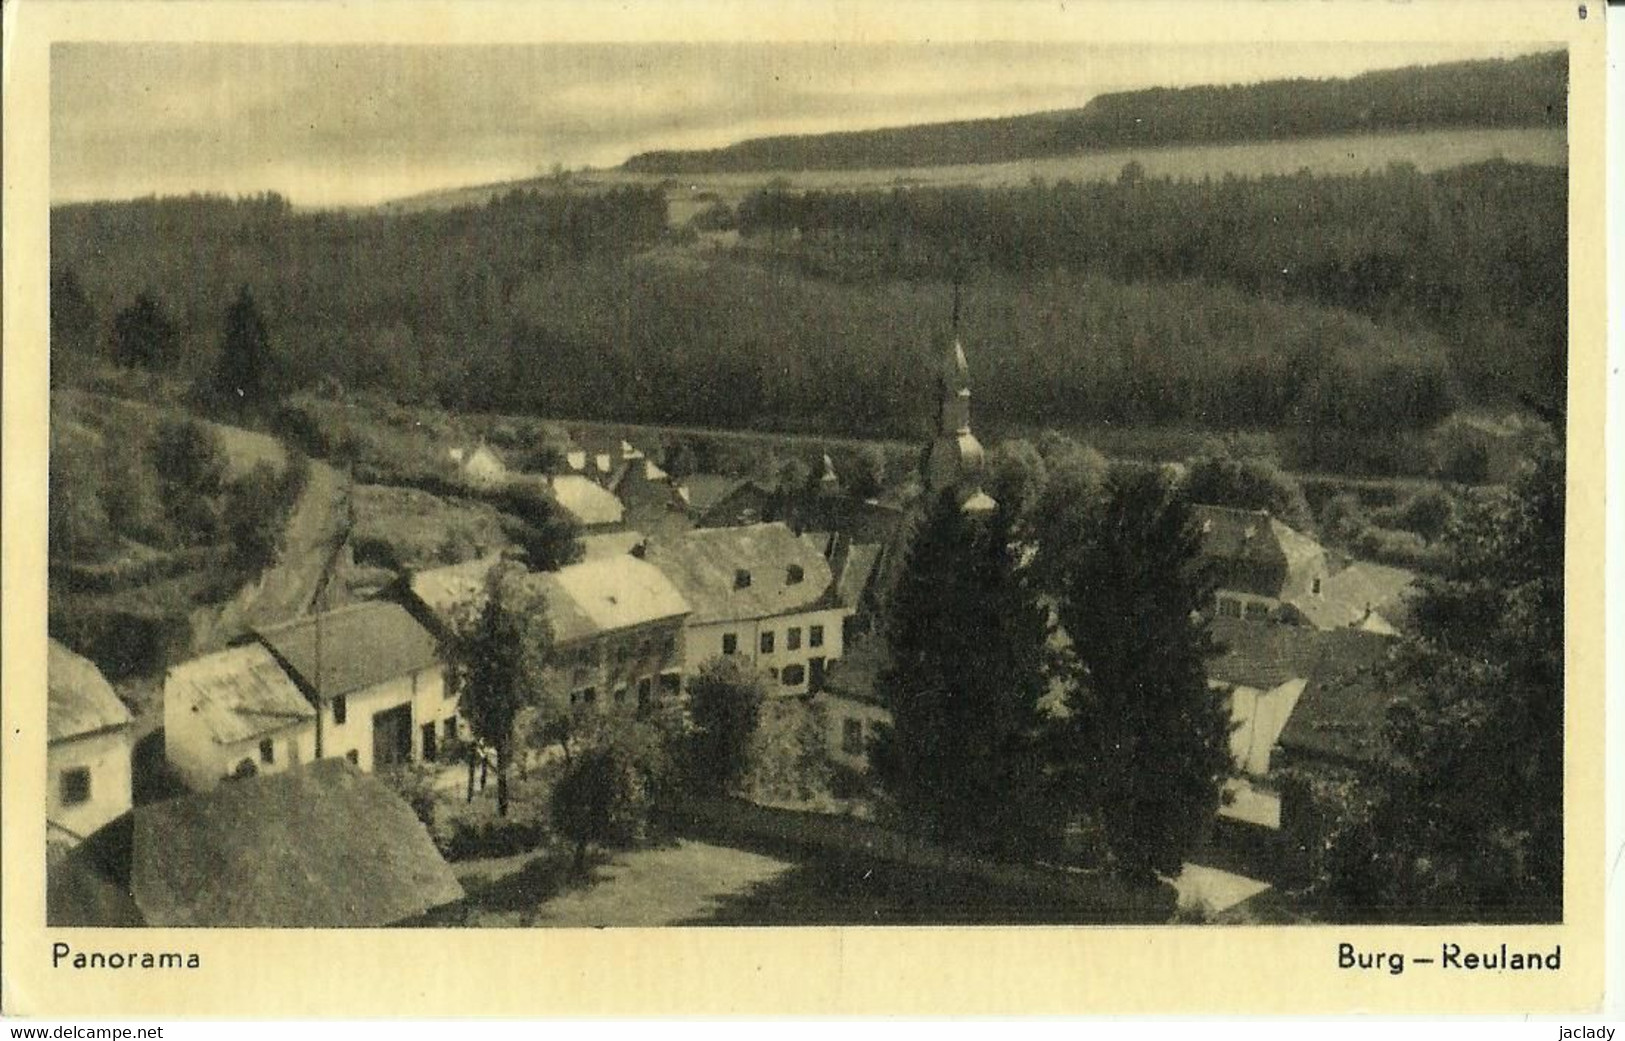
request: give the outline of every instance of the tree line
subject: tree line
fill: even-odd
[[[1482,60],[1374,71],[1342,80],[1287,79],[1254,84],[1150,89],[1102,94],[1081,109],[1020,116],[850,132],[754,139],[711,150],[647,152],[630,158],[622,168],[635,172],[676,174],[916,167],[1000,162],[1118,148],[1285,139],[1299,137],[1452,127],[1562,126],[1566,117],[1567,54],[1556,51],[1506,60]]]

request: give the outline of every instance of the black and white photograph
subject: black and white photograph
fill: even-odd
[[[1566,523],[1570,337],[1570,48],[1478,33],[1460,40],[1170,43],[1058,40],[410,43],[64,40],[49,51],[48,568],[44,906],[50,927],[515,930],[678,927],[1560,925],[1565,918]],[[1461,948],[1509,972],[1546,968],[1551,944]]]

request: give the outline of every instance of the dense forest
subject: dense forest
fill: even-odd
[[[1406,166],[1361,176],[1233,178],[1195,182],[1145,179],[1131,163],[1115,183],[1035,185],[1016,189],[950,188],[898,190],[889,193],[757,191],[740,203],[736,219],[741,232],[817,277],[866,283],[894,279],[947,280],[987,269],[1025,278],[1052,271],[1091,272],[1124,282],[1200,279],[1274,299],[1301,299],[1361,313],[1381,322],[1430,330],[1444,336],[1453,374],[1473,400],[1515,399],[1522,393],[1549,395],[1564,371],[1566,332],[1566,170],[1494,162],[1423,175]]]
[[[69,382],[86,361],[111,361],[207,381],[218,369],[225,313],[248,285],[263,316],[277,391],[340,386],[453,409],[916,439],[931,423],[932,361],[956,311],[975,371],[978,423],[986,431],[1160,424],[1211,430],[1252,429],[1283,433],[1293,464],[1307,469],[1430,472],[1406,441],[1462,405],[1515,403],[1523,392],[1548,400],[1560,384],[1564,339],[1564,181],[1562,171],[1495,163],[1423,176],[1407,168],[1355,177],[1169,182],[1127,175],[1115,184],[828,194],[761,190],[733,216],[745,234],[734,248],[716,248],[668,226],[665,196],[655,189],[514,192],[477,207],[411,214],[295,212],[281,198],[152,200],[62,207],[52,212],[54,371]]]
[[[755,139],[712,150],[647,152],[629,159],[622,168],[633,172],[670,174],[910,167],[999,162],[1119,148],[1286,139],[1349,133],[1467,127],[1564,126],[1566,118],[1567,54],[1559,51],[1506,60],[1484,60],[1376,71],[1343,80],[1280,80],[1248,85],[1149,89],[1101,95],[1079,110],[864,131]]]

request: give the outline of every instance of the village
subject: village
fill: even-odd
[[[1216,649],[1206,664],[1208,692],[1227,717],[1228,757],[1216,813],[1179,873],[1150,892],[1129,892],[1087,870],[946,850],[876,817],[870,753],[893,722],[886,695],[891,611],[930,503],[947,500],[974,525],[999,512],[995,470],[972,428],[972,376],[965,346],[953,338],[937,349],[935,430],[907,495],[865,485],[857,495],[827,453],[791,487],[691,469],[675,477],[656,460],[666,448],[580,428],[546,454],[546,472],[516,470],[514,453],[481,439],[449,447],[425,464],[474,498],[522,484],[539,487],[579,534],[578,560],[533,570],[524,549],[468,542],[451,562],[358,563],[354,498],[341,540],[297,609],[250,616],[222,648],[169,664],[140,721],[94,664],[53,638],[49,650],[49,835],[52,924],[335,926],[946,920],[1001,920],[962,895],[967,886],[1021,895],[1033,915],[1083,921],[1239,921],[1307,917],[1280,894],[1313,875],[1329,823],[1307,793],[1317,777],[1331,784],[1379,756],[1387,713],[1404,694],[1391,669],[1417,575],[1330,549],[1264,509],[1195,501],[1190,516],[1214,591],[1199,613]],[[750,703],[749,782],[717,783],[663,814],[656,827],[615,828],[608,819],[577,827],[576,875],[559,866],[558,778],[594,720],[678,714],[707,679]],[[504,721],[515,747],[500,753],[470,691],[480,672],[465,648],[501,573],[521,574],[544,606],[549,639],[535,697]],[[820,879],[815,900],[772,897],[774,883],[800,853],[847,871],[930,866],[935,882],[905,900],[860,893],[844,908],[841,886]],[[1050,602],[1047,643],[1060,652],[1090,635],[1065,632]],[[1046,694],[1048,711],[1064,713],[1065,691]]]

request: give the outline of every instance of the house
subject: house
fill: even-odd
[[[420,922],[428,912],[462,900],[465,893],[410,806],[381,782],[342,760],[326,760],[274,774],[234,780],[211,790],[135,807],[95,833],[48,874],[47,920],[51,926],[144,926],[174,928],[364,928]]]
[[[1278,738],[1280,764],[1295,767],[1364,767],[1377,761],[1381,754],[1389,709],[1406,693],[1407,687],[1393,676],[1390,668],[1398,641],[1392,636],[1364,630],[1347,628],[1318,634],[1320,653],[1296,706]]]
[[[547,687],[575,706],[646,705],[655,697],[675,695],[680,689],[684,663],[684,624],[690,605],[660,570],[630,554],[591,559],[553,571],[532,574],[545,601],[553,634],[552,670],[545,680]],[[457,612],[481,601],[487,576],[499,558],[491,557],[411,575],[401,592],[406,601],[429,624],[450,635]]]
[[[457,704],[446,681],[439,639],[398,603],[376,599],[313,615],[278,626],[256,630],[254,636],[275,657],[315,708],[315,758],[344,757],[367,773],[381,766],[437,759],[442,743],[464,736],[466,729],[457,718]]]
[[[551,478],[548,482],[550,492],[557,503],[582,529],[601,530],[622,525],[625,519],[625,506],[612,492],[584,476],[568,474]]]
[[[1221,618],[1244,618],[1259,621],[1293,616],[1293,608],[1282,606],[1321,596],[1329,570],[1326,551],[1314,540],[1270,516],[1267,511],[1198,504],[1193,511],[1201,532],[1201,553],[1216,574],[1215,614]]]
[[[1320,629],[1356,628],[1385,635],[1397,635],[1409,621],[1410,601],[1417,590],[1415,573],[1404,569],[1363,561],[1355,561],[1325,576],[1319,594],[1299,595],[1287,601],[1308,624]]]
[[[173,667],[165,676],[163,696],[165,757],[194,790],[207,791],[226,778],[280,772],[316,758],[316,709],[265,645],[251,643],[203,656]]]
[[[132,807],[132,716],[98,668],[91,662],[53,639],[48,641],[47,674],[47,824],[52,847],[69,847]]]
[[[890,663],[889,649],[885,641],[875,636],[868,636],[846,646],[844,657],[832,667],[827,689],[815,695],[814,701],[826,726],[826,750],[833,761],[854,770],[866,770],[869,764],[869,752],[880,728],[891,724],[891,714],[878,693],[878,679]]]
[[[1237,772],[1253,778],[1265,778],[1271,771],[1272,755],[1280,735],[1294,711],[1321,654],[1320,633],[1310,628],[1270,622],[1220,617],[1211,623],[1211,632],[1221,652],[1207,662],[1210,686],[1228,695],[1231,718],[1230,749]]]
[[[508,479],[509,473],[501,457],[490,447],[482,443],[472,447],[454,447],[447,450],[447,457],[458,473],[471,487],[481,490],[493,490],[502,486]]]
[[[717,654],[747,656],[771,675],[777,693],[800,694],[822,690],[827,668],[842,655],[844,620],[853,610],[840,602],[830,565],[816,547],[796,536],[782,522],[718,528],[699,528],[675,538],[649,540],[645,559],[662,570],[692,608],[685,633],[688,671]]]
[[[678,494],[695,526],[709,528],[760,523],[767,519],[775,499],[773,490],[755,480],[714,474],[697,473],[687,477],[678,489]]]

